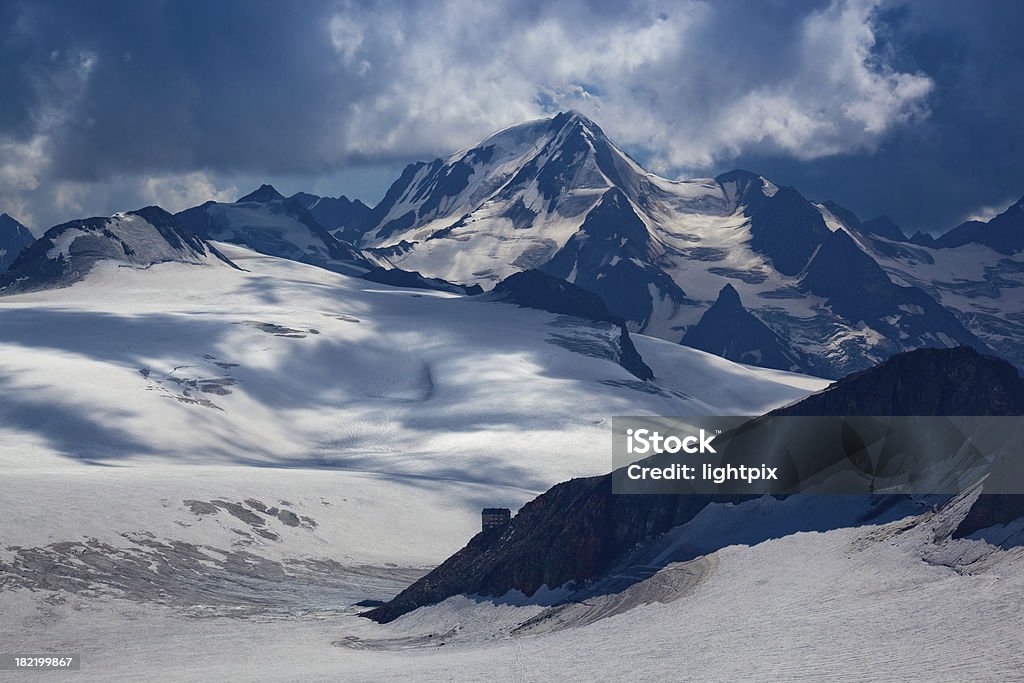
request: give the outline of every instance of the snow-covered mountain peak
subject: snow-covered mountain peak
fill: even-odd
[[[374,257],[369,259],[349,243],[338,239],[316,220],[304,205],[301,197],[285,198],[270,185],[265,185],[234,203],[220,203],[211,201],[176,214],[176,218],[202,238],[245,245],[262,253],[291,259],[350,274],[362,274],[375,267],[389,265],[385,259]]]
[[[577,112],[564,112],[553,117],[511,126],[444,160],[409,165],[370,214],[365,233],[356,242],[388,258],[405,270],[446,273],[445,280],[491,286],[515,272],[538,266],[551,258],[577,232],[611,189],[622,195],[619,210],[630,223],[640,224],[641,231],[630,229],[630,234],[640,235],[647,223],[633,211],[645,203],[648,190],[660,192],[643,169],[609,141],[598,126]]]
[[[150,206],[134,211],[118,213],[108,218],[99,217],[75,220],[51,228],[22,252],[0,279],[0,291],[8,293],[66,286],[82,280],[99,261],[114,261],[128,266],[147,267],[159,263],[175,262],[197,265],[224,265],[236,267],[233,263],[168,212],[157,206]]]

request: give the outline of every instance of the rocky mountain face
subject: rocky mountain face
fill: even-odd
[[[1024,210],[1018,202],[988,222],[969,222],[955,228],[937,239],[920,234],[908,239],[886,230],[877,230],[877,223],[866,221],[861,230],[845,220],[838,223],[854,240],[860,250],[869,255],[893,282],[916,287],[953,314],[958,322],[985,345],[1020,368],[1024,368],[1024,229]],[[952,330],[948,326],[942,331],[948,336]],[[914,306],[914,302],[906,302],[903,308]]]
[[[21,251],[35,241],[35,238],[27,228],[6,213],[1,213],[0,218],[0,273],[7,270]]]
[[[597,203],[604,191],[616,185],[628,195],[637,195],[639,167],[613,146],[594,123],[574,111],[546,119],[514,126],[493,135],[470,150],[459,152],[447,159],[409,165],[372,212],[361,246],[383,246],[403,241],[426,244],[433,238],[467,237],[474,252],[494,245],[489,238],[476,245],[474,224],[500,222],[508,229],[526,231],[517,235],[523,242],[511,247],[515,255],[508,260],[535,258],[553,253],[557,246],[550,241],[562,242],[579,226],[585,213]],[[516,269],[500,263],[493,272],[480,275],[476,278],[493,283]],[[543,225],[551,229],[553,223],[566,223],[561,241],[556,234],[538,235],[531,229]],[[417,260],[427,257],[428,245],[417,249]]]
[[[264,185],[233,203],[208,202],[176,214],[176,218],[198,235],[206,239],[241,244],[262,253],[312,264],[342,273],[359,275],[377,267],[385,267],[389,265],[386,259],[367,255],[349,243],[339,240],[317,221],[299,198],[286,198],[270,185]]]
[[[108,218],[90,218],[73,221],[51,228],[38,240],[22,251],[6,273],[0,275],[0,293],[11,293],[71,285],[85,276],[98,261],[109,260],[134,266],[145,267],[158,263],[176,262],[237,267],[211,245],[190,230],[169,213],[158,207],[147,207],[136,211],[116,214]]]
[[[726,284],[713,305],[705,311],[699,322],[685,333],[680,343],[741,363],[783,370],[795,371],[804,366],[798,355],[766,325],[743,307],[739,294],[731,284]]]
[[[796,360],[800,371],[837,378],[913,348],[965,346],[1004,353],[1011,342],[997,344],[998,331],[938,306],[934,289],[889,267],[871,244],[885,244],[889,252],[919,248],[903,240],[898,227],[883,219],[864,222],[833,201],[815,205],[793,188],[781,187],[754,173],[738,170],[707,179],[671,181],[647,172],[614,145],[597,124],[576,112],[510,127],[449,158],[409,165],[366,219],[364,230],[346,232],[358,247],[425,276],[490,288],[517,271],[539,270],[598,294],[612,314],[626,321],[629,329],[676,342],[697,325],[727,284],[739,294],[745,309],[787,347],[782,358]],[[766,363],[783,364],[778,354],[764,349]],[[841,266],[836,277],[829,277],[829,269]]]
[[[494,298],[521,306],[559,314],[576,316],[597,322],[606,322],[621,323],[622,319],[614,315],[609,311],[601,297],[590,291],[561,279],[536,270],[526,270],[512,275],[498,283],[493,290]]]
[[[772,415],[820,415],[993,416],[1024,415],[1024,383],[1015,367],[1000,359],[980,354],[966,347],[949,349],[924,349],[897,355],[875,368],[855,373],[832,384],[824,391],[810,396],[794,405],[774,411]]]
[[[895,222],[889,216],[884,215],[862,222],[861,225],[861,230],[868,234],[885,238],[896,242],[907,241],[907,237]]]
[[[930,246],[941,249],[954,248],[972,243],[986,246],[1001,254],[1008,255],[1016,254],[1024,250],[1024,198],[1022,198],[989,221],[968,221],[937,238]]]
[[[541,587],[582,586],[600,577],[625,556],[667,531],[686,523],[712,502],[739,502],[749,498],[738,496],[654,495],[613,495],[610,475],[564,481],[524,506],[506,527],[479,532],[463,549],[387,603],[364,616],[386,623],[412,610],[458,594],[500,596],[514,589],[531,596]],[[969,349],[927,349],[900,354],[876,367],[834,383],[829,388],[775,414],[798,415],[1024,415],[1024,382],[1015,368],[1004,361],[981,355]],[[982,496],[972,503],[960,535],[1024,516],[1023,496]],[[878,511],[893,505],[903,496],[875,496]]]
[[[330,233],[341,241],[350,242],[358,238],[367,227],[371,209],[358,199],[352,200],[343,195],[336,198],[326,197],[300,192],[293,195],[289,198],[296,201],[308,210],[316,222],[327,229]]]
[[[666,305],[675,308],[689,302],[684,292],[657,264],[657,258],[664,250],[656,242],[624,193],[616,187],[604,193],[599,201],[587,215],[579,229],[540,269],[546,273],[568,281],[600,296],[611,312],[623,320],[631,321],[637,329],[643,329],[652,318],[655,305]]]

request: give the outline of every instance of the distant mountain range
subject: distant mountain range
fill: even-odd
[[[611,312],[627,321],[632,330],[705,349],[734,360],[835,377],[870,366],[898,352],[921,347],[969,346],[982,351],[993,350],[1024,366],[1024,297],[1015,291],[1024,281],[1016,255],[1024,243],[1020,204],[987,224],[965,224],[931,245],[919,235],[909,239],[887,216],[865,221],[833,202],[816,203],[755,173],[737,170],[707,179],[672,181],[650,174],[614,145],[596,124],[575,111],[501,130],[472,148],[432,162],[411,164],[372,211],[353,213],[345,234],[357,247],[424,275],[489,288],[512,273],[534,268],[599,294]],[[950,264],[937,273],[934,264]]]
[[[346,274],[359,275],[378,267],[389,266],[388,260],[366,254],[349,243],[336,237],[315,218],[309,207],[315,210],[323,203],[319,197],[301,194],[286,198],[270,185],[264,185],[233,203],[220,203],[211,201],[176,214],[176,219],[194,233],[206,239],[231,242],[246,245],[262,253],[308,263]],[[339,207],[341,200],[330,200],[326,206]],[[350,203],[346,206],[350,209],[357,205]]]
[[[598,295],[611,315],[635,331],[688,345],[740,362],[834,378],[872,366],[897,353],[923,347],[967,346],[1024,364],[1024,199],[988,222],[967,222],[937,239],[919,233],[909,238],[886,216],[864,221],[834,201],[815,202],[758,174],[738,169],[712,178],[671,181],[648,172],[613,144],[594,122],[572,111],[501,130],[473,147],[443,159],[409,165],[374,208],[343,196],[335,198],[299,193],[286,198],[268,184],[232,203],[207,202],[174,215],[178,227],[199,239],[240,243],[258,251],[388,283],[473,293],[477,284],[487,291],[513,274],[533,269]],[[13,231],[0,225],[0,248]]]

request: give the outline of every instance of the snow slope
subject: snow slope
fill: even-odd
[[[963,541],[955,549],[931,547],[942,521],[788,535],[771,541],[748,533],[773,514],[762,502],[729,519],[750,521],[721,535],[717,520],[697,518],[713,542],[704,558],[668,564],[619,603],[558,627],[529,633],[512,631],[544,606],[457,598],[381,627],[357,616],[359,600],[388,598],[459,547],[478,529],[481,506],[518,506],[554,481],[608,470],[608,418],[616,414],[754,413],[782,405],[823,387],[823,380],[743,366],[662,340],[634,335],[634,343],[658,379],[642,384],[609,357],[611,329],[575,319],[439,292],[390,288],[225,244],[216,246],[245,271],[167,263],[136,269],[103,262],[70,288],[0,298],[0,640],[7,651],[57,650],[82,654],[81,680],[420,680],[652,678],[685,671],[696,678],[858,678],[1005,679],[1021,669],[1021,549],[995,555],[982,541]],[[969,572],[942,563],[974,553]]]
[[[174,609],[129,603],[111,605],[74,594],[51,604],[35,602],[26,591],[3,595],[6,619],[23,627],[1,634],[13,648],[46,641],[83,651],[83,680],[138,680],[140,670],[168,681],[201,679],[274,681],[381,680],[648,680],[682,676],[696,680],[959,680],[996,681],[1016,679],[1024,663],[1021,621],[1024,557],[1020,548],[998,552],[977,539],[936,544],[946,519],[939,515],[900,520],[877,526],[797,533],[753,543],[733,543],[691,561],[671,563],[611,603],[599,601],[568,621],[545,622],[525,631],[516,627],[544,610],[543,606],[458,597],[381,627],[355,615],[355,610],[267,615],[260,619],[186,617]],[[755,523],[772,513],[764,500],[746,504],[747,519]]]
[[[84,281],[70,288],[0,298],[0,355],[6,399],[0,409],[0,437],[6,445],[0,461],[8,469],[60,462],[65,458],[110,464],[154,460],[181,462],[359,468],[500,482],[507,477],[538,489],[565,478],[607,468],[604,440],[611,414],[747,413],[765,407],[764,395],[752,401],[738,394],[705,400],[699,387],[664,387],[640,382],[614,362],[618,332],[616,327],[433,291],[395,289],[224,244],[219,249],[246,271],[168,263],[137,270],[102,261]],[[767,396],[777,391],[781,402],[809,389],[806,379],[756,374]],[[717,367],[706,355],[678,348],[679,363]]]
[[[966,327],[1003,356],[1020,367],[1024,366],[1024,348],[1020,341],[1024,336],[1024,258],[1021,253],[1003,254],[986,245],[972,242],[955,247],[938,248],[893,241],[877,236],[861,236],[863,245],[892,277],[921,288],[946,307],[953,311]]]

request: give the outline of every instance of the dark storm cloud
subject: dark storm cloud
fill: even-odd
[[[28,3],[22,8],[25,33],[4,62],[25,65],[14,102],[24,110],[19,117],[25,119],[38,104],[33,97],[33,76],[56,66],[53,55],[88,53],[96,61],[84,96],[78,103],[66,103],[75,111],[52,137],[53,177],[74,180],[98,180],[123,172],[201,168],[255,170],[283,172],[323,167],[322,140],[336,111],[343,111],[348,98],[360,96],[352,84],[336,77],[335,58],[323,26],[324,7],[308,3],[238,2],[204,2]]]
[[[818,198],[832,197],[866,215],[888,212],[910,228],[946,227],[967,214],[1024,192],[1016,109],[1023,93],[1017,3],[882,3],[869,0],[735,2],[492,2],[399,3],[188,1],[169,2],[5,2],[0,9],[0,208],[43,225],[81,213],[104,213],[155,201],[175,209],[210,198],[229,199],[265,178],[291,187],[380,196],[382,179],[408,161],[449,153],[503,126],[572,106],[589,114],[636,157],[663,174],[708,174],[736,166],[750,167]]]
[[[929,97],[929,117],[885,140],[874,154],[834,156],[807,163],[788,158],[759,154],[742,155],[734,163],[773,175],[817,198],[834,197],[867,217],[887,212],[908,230],[945,231],[968,217],[990,215],[1024,195],[1024,127],[1019,110],[1024,99],[1024,43],[1019,36],[1024,20],[1024,3],[985,1],[973,3],[921,0],[881,14],[881,34],[888,42],[884,46],[898,68],[915,68],[927,73],[936,85]]]

